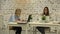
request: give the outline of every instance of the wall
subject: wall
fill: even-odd
[[[24,19],[27,19],[26,16],[28,16],[29,14],[33,14],[34,16],[32,17],[37,18],[35,17],[37,15],[39,16],[43,12],[44,7],[46,7],[46,6],[48,7],[51,15],[58,16],[59,18],[58,19],[60,18],[59,14],[60,14],[59,12],[60,11],[60,0],[54,0],[53,2],[52,0],[3,0],[1,1],[1,8],[0,11],[4,16],[5,17],[5,20],[8,20],[11,14],[13,14],[15,10],[16,10],[17,8],[20,8],[22,12],[21,15],[22,18]],[[23,18],[23,15],[24,15],[24,18]],[[8,17],[7,17],[8,16]],[[7,18],[7,19],[6,18]]]
[[[28,15],[31,14],[33,15],[35,21],[36,19],[37,21],[37,17],[40,16],[40,15],[43,11],[44,7],[48,6],[47,7],[49,8],[50,14],[54,19],[54,17],[57,18],[58,21],[60,21],[60,0],[0,0],[0,8],[1,6],[0,10],[0,14],[4,15],[4,22],[5,24],[9,22],[8,21],[11,15],[14,14],[15,10],[18,8],[22,9],[20,10],[22,11],[21,16],[20,18],[26,20],[27,20]],[[55,20],[56,20],[56,19],[55,18]]]

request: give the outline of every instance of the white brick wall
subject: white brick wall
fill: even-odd
[[[57,13],[55,14],[59,16],[60,11],[59,13],[60,9],[59,11],[60,7],[60,1],[59,3],[60,0],[55,1],[57,0],[51,1],[53,0],[1,0],[1,10],[0,10],[4,15],[6,17],[10,15],[8,14],[13,14],[15,12],[16,8],[20,8],[22,11],[22,15],[24,15],[25,15],[25,16],[25,17],[23,16],[21,17],[24,17],[25,19],[26,16],[27,15],[32,14],[37,14],[37,15],[43,12],[44,7],[47,6],[48,7],[51,14]],[[9,17],[8,18],[9,20]]]

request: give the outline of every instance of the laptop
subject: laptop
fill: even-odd
[[[30,15],[25,15],[24,17],[23,15],[21,16],[20,17],[21,20],[16,22],[19,24],[25,24],[29,22],[27,22],[28,20],[28,16]]]

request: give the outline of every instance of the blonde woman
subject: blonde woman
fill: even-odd
[[[15,14],[16,15],[11,15],[10,20],[9,18],[9,22],[20,21],[20,17],[19,19],[21,13],[21,9],[16,9]],[[12,29],[16,31],[15,34],[21,34],[22,28],[20,27],[12,27]]]

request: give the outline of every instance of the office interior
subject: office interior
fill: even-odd
[[[11,29],[9,28],[14,27],[21,27],[22,29],[21,34],[60,34],[60,0],[0,0],[0,34],[17,34],[14,32],[16,32],[13,28]],[[20,17],[18,18],[21,18],[15,21],[11,22],[9,20],[12,14],[13,15],[14,15],[16,10],[18,11],[21,11]],[[42,17],[43,13],[45,7],[47,7],[49,12],[49,16],[47,18],[45,15],[43,16]],[[43,33],[39,31],[36,27],[39,27],[39,30],[42,26],[44,28],[42,29],[41,30],[45,29],[43,30],[45,31],[42,31],[46,33]],[[30,14],[30,18],[29,16]],[[17,9],[18,9],[19,10],[17,10]],[[13,20],[13,19],[12,18],[12,20]],[[46,19],[48,20],[45,20]]]

